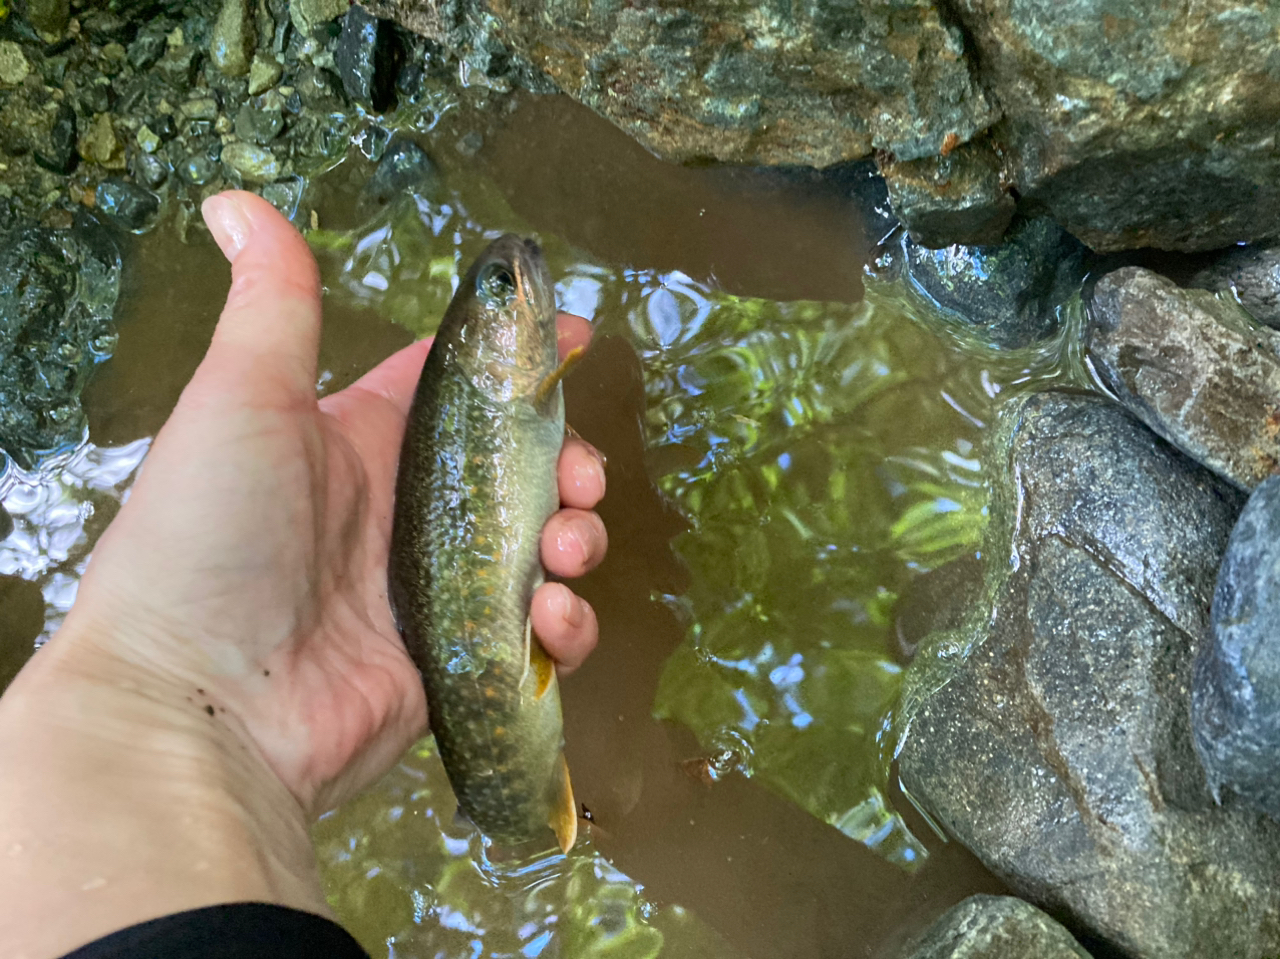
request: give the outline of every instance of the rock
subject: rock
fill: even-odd
[[[292,0],[289,4],[289,15],[296,29],[305,36],[310,36],[315,28],[321,24],[329,22],[346,13],[350,5],[349,0]]]
[[[256,96],[273,87],[281,78],[283,71],[282,66],[271,56],[258,54],[253,60],[249,70],[248,91],[249,95]]]
[[[395,103],[395,82],[399,67],[399,59],[394,27],[391,23],[374,17],[358,4],[353,4],[343,18],[342,30],[334,56],[338,74],[348,97],[379,112],[389,109]]]
[[[101,226],[82,214],[70,230],[49,230],[27,222],[0,239],[0,446],[23,468],[32,469],[48,454],[71,446],[81,441],[86,427],[79,396],[94,363],[104,355],[96,344],[109,341],[112,316],[119,287],[120,257]]]
[[[850,194],[862,215],[864,235],[872,246],[882,243],[901,224],[894,212],[885,181],[873,161],[867,160],[845,164],[836,169],[825,172],[847,185]]]
[[[905,276],[915,290],[924,297],[950,327],[965,336],[1003,349],[1023,348],[1055,335],[1060,323],[1059,309],[1079,289],[1084,276],[1084,248],[1051,220],[1041,217],[1019,221],[1001,244],[988,246],[954,246],[939,250],[926,249],[907,235],[900,238],[896,253]]]
[[[1280,532],[1280,478],[1274,476],[1257,486],[1232,533],[1220,571],[1212,614],[1212,634],[1196,661],[1192,690],[1192,714],[1198,752],[1216,796],[1230,793],[1280,821]]]
[[[510,72],[511,50],[551,78],[561,89],[601,113],[661,156],[680,161],[711,159],[734,163],[824,166],[869,155],[875,147],[909,160],[937,154],[950,137],[966,142],[993,122],[999,113],[975,79],[965,53],[964,37],[932,0],[900,0],[891,5],[833,3],[772,5],[765,10],[746,0],[661,5],[589,2],[573,6],[522,4],[511,1],[439,4],[420,0],[374,0],[367,5],[375,15],[391,17],[455,50],[470,67],[492,76]]]
[[[26,0],[25,7],[26,18],[39,32],[50,37],[61,37],[69,22],[70,8],[69,0]]]
[[[969,609],[979,599],[983,581],[983,564],[976,555],[966,555],[919,575],[911,580],[894,610],[894,630],[900,654],[907,661],[913,658],[921,642],[931,634],[961,628]]]
[[[1263,245],[1235,248],[1218,257],[1212,264],[1196,272],[1190,279],[1187,285],[1216,292],[1231,293],[1257,321],[1274,329],[1280,329],[1280,247]]]
[[[30,66],[22,49],[17,43],[5,40],[0,42],[0,84],[11,86],[16,86],[22,83],[30,73]]]
[[[166,50],[166,39],[163,25],[145,24],[127,48],[128,62],[139,72],[148,70],[157,63]]]
[[[901,703],[899,765],[904,788],[928,813],[1021,895],[1130,959],[1199,959],[1206,956],[1263,959],[1280,951],[1280,826],[1253,812],[1216,806],[1191,742],[1189,693],[1193,655],[1206,630],[1216,565],[1241,505],[1241,493],[1168,446],[1123,409],[1102,397],[1044,392],[1008,402],[991,449],[993,499],[985,555],[991,557],[984,602],[974,605],[964,629],[937,635],[924,646],[909,671]]]
[[[295,218],[304,192],[305,182],[301,177],[293,177],[267,184],[262,187],[261,195],[284,215],[291,220]]]
[[[191,98],[183,103],[180,109],[183,116],[191,120],[215,120],[219,114],[218,102],[214,97],[208,96]]]
[[[245,76],[249,71],[256,41],[256,28],[253,15],[248,0],[223,0],[210,39],[210,56],[216,67],[225,75],[231,77]]]
[[[225,145],[221,157],[223,165],[232,169],[247,181],[254,183],[265,183],[278,179],[283,171],[279,161],[271,151],[248,143],[238,142]]]
[[[397,137],[386,148],[377,166],[363,188],[358,203],[358,210],[361,216],[370,216],[402,195],[408,193],[430,199],[438,194],[440,187],[439,176],[436,166],[424,150],[412,140]]]
[[[1183,290],[1164,277],[1134,266],[1105,275],[1095,286],[1090,306],[1088,354],[1098,375],[1115,395],[1150,427],[1186,453],[1247,491],[1280,469],[1280,333],[1256,324],[1238,305],[1203,291]]]
[[[1002,183],[998,162],[991,150],[965,145],[943,156],[922,158],[905,162],[885,160],[881,165],[895,213],[903,220],[916,243],[926,247],[937,248],[958,244],[967,245],[993,244],[1000,240],[1013,218],[1016,204]]]
[[[107,113],[98,113],[92,120],[82,136],[78,139],[77,148],[81,157],[90,162],[96,163],[108,169],[123,169],[125,164],[123,148],[115,133],[111,115]]]
[[[143,152],[135,155],[132,160],[131,167],[133,174],[138,181],[153,190],[162,186],[167,179],[169,174],[168,164],[154,154]]]
[[[160,137],[147,126],[144,124],[137,129],[136,138],[138,145],[145,153],[152,154],[160,147],[162,142]]]
[[[265,145],[280,135],[284,128],[284,118],[280,108],[270,109],[246,103],[237,114],[235,125],[235,133],[240,139],[261,145]]]
[[[215,180],[219,174],[218,163],[206,155],[199,153],[193,153],[175,165],[175,170],[182,179],[194,186],[203,186]]]
[[[128,181],[117,178],[107,178],[100,183],[96,192],[96,203],[99,210],[112,222],[126,230],[133,232],[142,232],[153,225],[161,204],[157,196],[144,188]]]
[[[976,895],[964,900],[944,913],[929,929],[909,955],[908,959],[1090,959],[1089,955],[1063,927],[1044,913],[1024,901],[1011,897]]]
[[[70,104],[64,100],[59,106],[49,134],[46,148],[35,152],[36,162],[52,172],[64,175],[72,173],[78,163],[76,115]]]

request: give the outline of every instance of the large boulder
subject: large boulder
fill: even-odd
[[[944,913],[928,930],[910,953],[908,959],[1089,959],[1089,955],[1060,924],[1030,904],[1012,897],[984,895],[975,895],[964,900]]]
[[[1124,410],[1101,397],[1049,392],[1020,398],[1007,405],[992,453],[993,515],[984,554],[991,560],[984,601],[975,605],[965,627],[936,635],[924,644],[908,674],[901,711],[900,773],[906,790],[928,813],[1020,894],[1065,921],[1074,932],[1107,941],[1124,955],[1141,959],[1189,959],[1210,956],[1265,959],[1280,951],[1280,826],[1250,810],[1216,805],[1191,741],[1189,692],[1193,658],[1207,627],[1217,566],[1244,497],[1236,489],[1174,450]]]
[[[1205,250],[1280,232],[1280,153],[1274,147],[1280,113],[1280,6],[1244,0],[1205,0],[1194,8],[1152,0],[1118,4],[1111,0],[824,0],[764,5],[737,0],[696,3],[536,3],[526,0],[369,0],[369,8],[436,39],[459,54],[470,70],[564,90],[669,159],[822,166],[877,153],[907,227],[926,245],[989,243],[1012,213],[1012,195],[1049,213],[1100,252],[1149,246],[1175,250]]]

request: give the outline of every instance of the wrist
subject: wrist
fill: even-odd
[[[221,902],[264,901],[320,912],[325,910],[304,810],[268,766],[234,716],[221,710],[193,687],[105,653],[95,643],[63,631],[23,670],[0,701],[0,891],[8,907],[0,921],[0,941],[20,955],[56,955],[112,931],[160,915]]]

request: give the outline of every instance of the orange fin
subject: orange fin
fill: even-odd
[[[535,403],[540,405],[546,402],[559,384],[568,373],[585,354],[585,348],[580,346],[572,349],[565,357],[553,372],[546,377],[539,386],[535,398]]]
[[[576,842],[578,827],[578,816],[566,760],[561,753],[556,786],[548,824],[555,833],[561,849],[566,855]]]
[[[534,694],[535,700],[541,700],[550,689],[555,680],[555,671],[554,662],[535,638],[531,637],[529,653],[530,661],[530,667],[534,672],[537,683]]]

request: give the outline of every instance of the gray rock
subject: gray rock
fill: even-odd
[[[284,119],[282,111],[278,108],[266,108],[247,102],[237,113],[235,124],[235,133],[240,139],[261,145],[265,145],[278,137],[284,129]]]
[[[1061,925],[1030,904],[1012,897],[974,895],[951,908],[938,919],[909,954],[908,959],[1090,959],[1089,955]]]
[[[1247,491],[1280,469],[1280,334],[1255,323],[1237,304],[1204,291],[1184,290],[1164,277],[1134,266],[1105,275],[1097,284],[1091,299],[1088,354],[1098,375],[1112,392],[1151,428],[1210,469]]]
[[[905,277],[918,293],[926,298],[945,322],[961,335],[1001,348],[1023,348],[1054,335],[1060,326],[1060,307],[1079,290],[1084,277],[1084,247],[1051,220],[1043,217],[1018,221],[1001,244],[986,246],[954,246],[939,250],[926,249],[904,234],[895,251]]]
[[[991,557],[985,602],[975,606],[964,629],[938,635],[924,647],[909,671],[901,709],[900,773],[905,787],[917,802],[1021,895],[1132,959],[1266,958],[1280,951],[1280,826],[1255,813],[1216,806],[1192,744],[1189,695],[1192,661],[1207,624],[1215,570],[1243,498],[1232,487],[1175,451],[1121,408],[1099,397],[1044,392],[1015,399],[1006,408],[990,453],[994,499],[985,555]]]
[[[1197,748],[1215,794],[1231,792],[1280,821],[1280,477],[1272,477],[1257,486],[1232,533],[1219,575],[1212,616],[1213,632],[1197,659],[1192,688],[1192,712]]]
[[[361,216],[370,216],[402,195],[411,194],[428,199],[434,198],[440,190],[439,175],[436,166],[423,148],[410,139],[396,138],[386,148],[377,166],[363,188],[358,203],[358,210]]]
[[[164,53],[166,48],[166,32],[163,28],[166,24],[162,23],[158,25],[145,24],[127,47],[127,54],[129,62],[136,71],[146,71],[156,64]]]
[[[1215,259],[1212,264],[1196,272],[1188,282],[1189,286],[1221,293],[1231,293],[1256,320],[1273,329],[1280,329],[1280,246],[1252,245],[1233,249]]]
[[[52,172],[64,175],[73,172],[79,160],[77,149],[77,128],[75,111],[69,103],[65,101],[60,104],[45,147],[36,151],[35,158],[37,163]]]
[[[181,179],[194,186],[202,186],[212,182],[219,174],[218,163],[206,155],[199,153],[193,153],[175,165],[175,169]]]
[[[129,181],[117,178],[108,178],[99,183],[96,192],[96,206],[112,222],[126,230],[133,232],[143,232],[154,224],[160,205],[159,198],[148,190]]]
[[[154,190],[163,185],[169,174],[168,164],[154,154],[142,152],[135,154],[131,161],[131,171],[136,179],[144,185]]]
[[[84,436],[85,422],[79,396],[94,364],[109,355],[114,342],[111,320],[119,287],[120,257],[101,226],[82,214],[71,230],[49,230],[30,224],[18,227],[0,241],[0,446],[23,468],[34,468],[46,454],[74,445]]]
[[[396,76],[399,68],[399,60],[394,27],[392,23],[374,17],[358,4],[354,4],[343,18],[342,30],[334,55],[337,71],[348,97],[380,113],[394,105]]]
[[[242,142],[238,142],[225,145],[221,157],[223,165],[229,167],[249,182],[264,183],[278,179],[283,171],[281,163],[272,152],[262,147]]]
[[[256,42],[256,28],[253,15],[248,0],[223,0],[210,39],[210,55],[216,67],[226,76],[236,77],[248,74]]]
[[[895,212],[905,223],[914,241],[924,247],[939,248],[957,244],[968,245],[992,244],[999,241],[1012,221],[1017,205],[1000,178],[999,162],[989,147],[966,144],[941,156],[920,158],[912,161],[882,160],[881,167]]]

